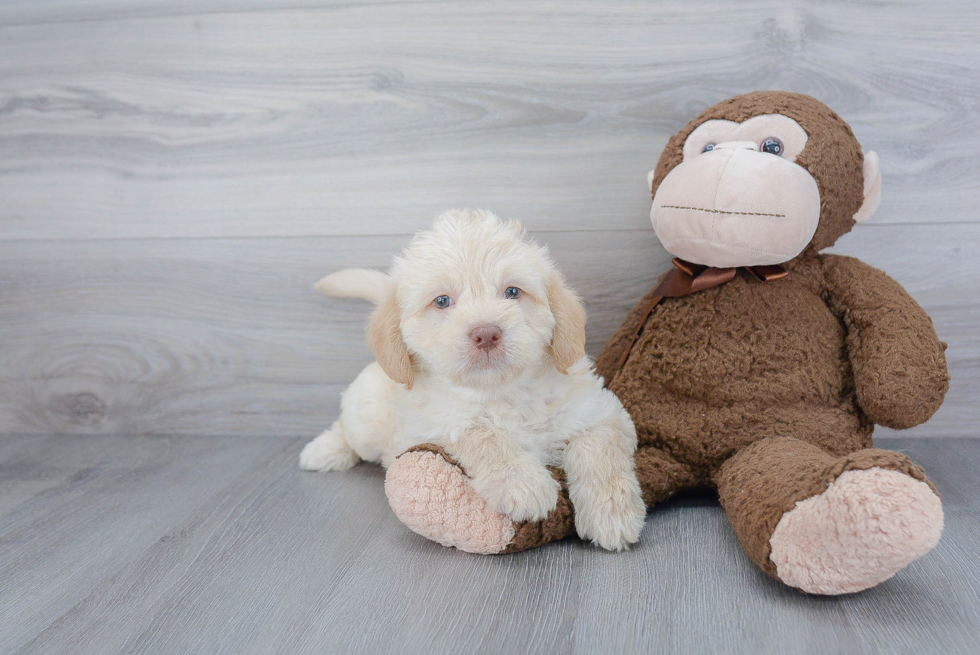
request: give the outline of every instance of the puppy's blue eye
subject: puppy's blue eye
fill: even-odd
[[[764,140],[760,146],[760,152],[764,152],[770,154],[780,156],[784,149],[783,143],[777,138],[773,137],[769,137]]]
[[[508,287],[505,292],[505,298],[510,299],[517,299],[521,297],[522,291],[520,288],[514,287]]]
[[[450,307],[453,303],[452,298],[447,295],[441,295],[434,299],[433,303],[437,308],[444,309]]]
[[[716,143],[708,143],[703,147],[702,152],[702,153],[712,151],[715,147]]]

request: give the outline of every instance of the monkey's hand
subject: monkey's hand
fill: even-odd
[[[949,384],[945,355],[945,344],[938,339],[930,318],[899,284],[881,271],[850,257],[831,255],[824,257],[824,270],[830,306],[843,320],[848,331],[847,344],[854,375],[858,402],[865,414],[875,423],[897,429],[909,428],[927,421],[941,405]]]

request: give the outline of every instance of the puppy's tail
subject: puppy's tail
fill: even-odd
[[[392,285],[391,277],[381,271],[370,269],[352,268],[339,271],[326,276],[313,286],[316,290],[326,295],[336,297],[367,299],[376,304],[380,304],[391,289]]]

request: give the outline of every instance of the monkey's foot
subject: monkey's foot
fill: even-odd
[[[925,554],[938,543],[943,527],[944,517],[941,501],[929,485],[902,472],[875,467],[864,470],[849,470],[842,473],[820,494],[796,503],[794,508],[782,515],[770,539],[772,561],[776,566],[778,578],[790,585],[810,593],[835,595],[861,591],[888,579],[911,562]]]
[[[406,526],[427,539],[468,552],[480,554],[494,554],[503,552],[515,537],[515,525],[509,517],[489,509],[485,500],[475,492],[461,468],[450,460],[442,450],[434,446],[424,446],[401,455],[386,472],[385,491],[394,513]]]

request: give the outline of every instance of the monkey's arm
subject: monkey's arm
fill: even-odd
[[[620,327],[608,341],[604,348],[596,358],[593,367],[596,373],[604,379],[604,383],[607,388],[619,369],[619,364],[624,352],[633,344],[633,338],[643,319],[643,315],[660,282],[649,291],[630,312]]]
[[[829,255],[822,258],[829,306],[843,320],[848,331],[847,346],[853,369],[858,403],[867,416],[875,423],[897,429],[909,428],[927,421],[941,405],[950,382],[944,352],[946,345],[938,339],[930,318],[899,284],[881,271],[850,257]]]

